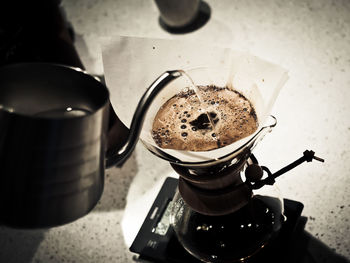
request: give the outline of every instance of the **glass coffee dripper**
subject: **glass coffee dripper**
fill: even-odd
[[[273,174],[265,167],[259,165],[252,152],[257,143],[277,124],[276,120],[270,113],[272,107],[281,88],[287,80],[287,74],[285,70],[277,66],[252,56],[241,55],[237,53],[233,59],[229,68],[220,65],[216,67],[205,67],[188,70],[167,71],[158,78],[147,90],[139,102],[132,120],[128,139],[124,147],[111,154],[107,162],[107,166],[116,164],[120,165],[130,155],[139,137],[147,149],[160,158],[168,161],[179,175],[178,190],[171,204],[171,213],[170,220],[174,231],[181,245],[196,258],[204,262],[228,262],[245,261],[269,244],[279,232],[285,219],[283,208],[283,200],[274,184],[274,179],[305,161],[309,162],[313,159],[324,161],[314,155],[313,151],[305,151],[304,156]],[[164,103],[180,92],[195,89],[196,85],[203,86],[232,87],[250,101],[254,108],[259,125],[255,132],[235,142],[218,149],[200,152],[169,149],[160,148],[152,137],[153,122],[157,113]]]
[[[275,118],[269,115],[270,110],[277,95],[286,78],[285,72],[267,89],[264,83],[259,83],[257,79],[249,75],[241,74],[237,68],[210,67],[212,68],[200,68],[184,71],[178,71],[179,76],[166,84],[154,99],[147,112],[141,133],[141,139],[144,145],[155,155],[170,162],[174,169],[180,176],[178,190],[172,202],[172,213],[170,219],[172,226],[179,241],[186,250],[195,257],[205,262],[228,262],[241,261],[253,255],[268,243],[279,231],[285,219],[283,212],[283,201],[277,188],[273,186],[258,187],[255,183],[263,178],[263,171],[259,167],[252,151],[257,144],[277,123]],[[218,149],[202,152],[194,152],[160,148],[152,138],[152,124],[156,114],[161,106],[172,97],[181,91],[191,89],[193,85],[207,86],[214,85],[218,87],[233,87],[246,97],[253,105],[256,111],[259,127],[254,133],[236,142]]]

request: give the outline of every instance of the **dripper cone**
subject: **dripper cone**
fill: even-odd
[[[263,136],[268,131],[276,124],[274,119],[268,118],[273,105],[281,88],[288,78],[286,71],[282,68],[278,66],[253,56],[236,52],[232,52],[230,67],[218,66],[204,67],[179,71],[183,75],[170,83],[160,92],[150,107],[146,116],[141,136],[142,141],[149,150],[158,156],[172,163],[185,166],[210,166],[237,157],[243,152],[250,151]],[[189,81],[189,76],[193,81],[194,85],[205,86],[227,87],[237,91],[250,101],[255,110],[258,124],[257,130],[248,136],[226,146],[216,149],[208,151],[189,151],[160,148],[156,143],[152,137],[152,125],[158,111],[162,105],[175,95],[191,88]]]

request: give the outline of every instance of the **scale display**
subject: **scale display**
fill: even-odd
[[[169,200],[168,201],[168,202],[165,209],[163,214],[161,215],[160,219],[157,223],[155,228],[152,229],[152,232],[159,235],[163,236],[166,235],[166,234],[170,227],[170,218],[172,207],[173,202]]]

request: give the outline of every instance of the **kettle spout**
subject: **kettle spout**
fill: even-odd
[[[157,78],[145,92],[141,98],[134,113],[131,124],[128,137],[123,145],[117,149],[113,149],[108,151],[106,158],[106,167],[108,168],[114,166],[121,167],[125,161],[126,161],[133,151],[139,139],[145,117],[150,105],[161,90],[169,83],[175,79],[181,76],[183,71],[179,70],[175,70],[173,71],[167,71]]]

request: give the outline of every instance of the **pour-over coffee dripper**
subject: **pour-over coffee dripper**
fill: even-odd
[[[278,190],[273,184],[276,177],[293,168],[304,161],[310,161],[314,159],[323,160],[314,156],[313,151],[305,151],[303,157],[290,165],[273,174],[265,167],[261,167],[252,153],[253,149],[266,133],[271,131],[277,122],[269,113],[280,89],[286,80],[286,74],[283,70],[279,75],[272,71],[267,71],[267,76],[262,78],[262,82],[269,79],[269,74],[275,73],[274,80],[269,83],[259,83],[255,77],[234,67],[228,69],[219,67],[217,68],[199,68],[186,71],[179,71],[180,77],[173,80],[163,88],[150,106],[146,115],[141,137],[143,143],[155,155],[170,162],[174,170],[180,175],[178,189],[172,202],[172,213],[170,217],[171,224],[179,241],[186,250],[195,257],[205,262],[228,262],[243,261],[252,256],[269,243],[279,232],[285,219],[283,212],[283,200]],[[157,112],[162,105],[173,96],[184,89],[192,88],[190,82],[195,85],[204,86],[233,87],[246,97],[255,108],[259,126],[254,133],[236,142],[221,148],[204,152],[194,152],[160,148],[155,142],[151,135],[153,121]]]
[[[242,70],[243,66],[238,69],[233,66],[229,67],[215,66],[211,67],[202,67],[178,72],[182,75],[168,83],[159,93],[154,99],[147,112],[142,129],[141,136],[142,141],[149,150],[159,157],[173,163],[183,166],[195,167],[199,168],[221,164],[234,159],[237,161],[242,158],[242,154],[248,149],[252,150],[260,139],[276,125],[276,121],[274,117],[270,117],[269,113],[274,102],[281,87],[287,79],[285,71],[279,72],[278,78],[269,76],[277,73],[275,72],[267,72],[265,77],[259,82],[257,78],[262,78],[259,76],[247,75],[246,70]],[[213,85],[219,87],[226,87],[233,88],[245,96],[252,104],[255,110],[258,121],[258,128],[254,133],[231,144],[216,150],[198,152],[167,149],[160,148],[155,142],[152,136],[152,127],[153,121],[159,109],[165,102],[178,93],[192,88],[193,85],[206,86]],[[254,64],[254,61],[249,61],[247,67],[250,63]],[[272,82],[266,86],[268,81]],[[204,109],[207,106],[202,105]]]
[[[250,256],[267,243],[270,238],[279,230],[284,219],[282,208],[283,204],[279,194],[275,192],[274,197],[268,197],[254,194],[250,185],[242,180],[242,172],[249,164],[258,163],[251,153],[256,144],[276,125],[276,118],[267,116],[272,104],[271,100],[275,99],[280,87],[278,86],[263,97],[253,77],[251,83],[247,83],[247,79],[242,80],[242,76],[233,75],[232,69],[219,67],[212,68],[199,68],[186,71],[178,71],[183,75],[168,84],[154,100],[146,115],[141,138],[146,147],[157,156],[170,162],[175,171],[180,175],[179,184],[179,192],[174,196],[171,222],[179,241],[187,251],[196,257],[206,262],[230,262]],[[194,152],[163,149],[157,146],[151,136],[152,126],[155,115],[161,106],[174,95],[185,89],[191,88],[191,81],[193,85],[207,86],[214,85],[218,87],[241,87],[238,91],[249,99],[256,111],[259,127],[254,133],[239,141],[219,149],[203,152]],[[254,181],[255,171],[249,180]]]

